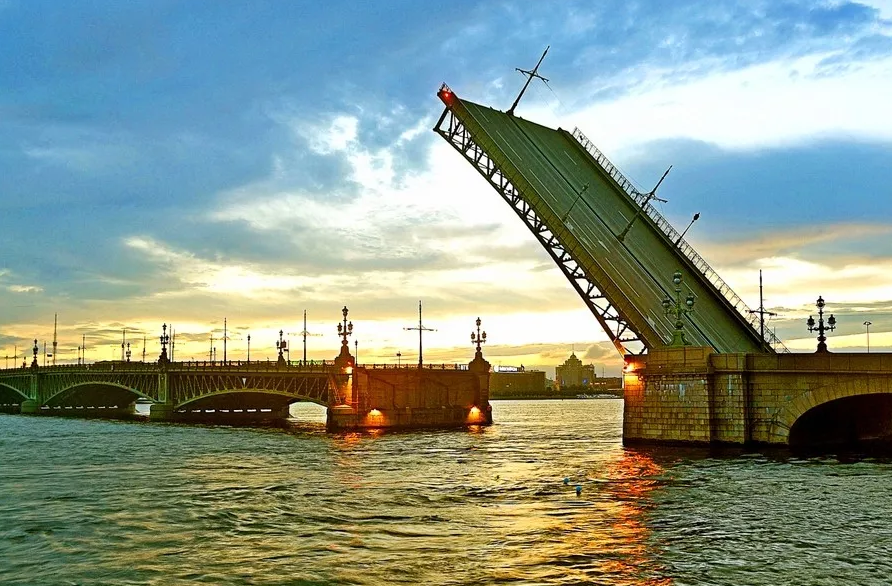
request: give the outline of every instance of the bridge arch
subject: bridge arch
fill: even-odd
[[[123,407],[141,398],[153,400],[153,398],[138,390],[129,386],[114,382],[96,381],[89,381],[76,383],[63,388],[45,399],[44,404],[50,407],[64,406],[70,404],[70,400],[76,398],[82,405],[116,405]]]
[[[266,389],[240,388],[238,389],[225,389],[204,394],[179,403],[175,406],[176,410],[221,409],[240,409],[281,408],[300,401],[311,402],[328,408],[328,403],[324,398]]]
[[[803,392],[776,413],[772,426],[772,434],[777,441],[793,446],[810,446],[833,445],[892,437],[892,377],[877,377],[868,381],[863,379],[842,381]]]
[[[4,383],[0,383],[0,404],[14,403],[21,403],[29,398],[24,392],[10,385]]]

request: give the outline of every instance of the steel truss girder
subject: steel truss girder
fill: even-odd
[[[602,293],[593,279],[571,254],[568,247],[546,224],[524,198],[521,192],[499,166],[475,141],[466,127],[454,114],[451,109],[446,108],[434,130],[445,139],[479,172],[513,209],[552,258],[603,328],[619,353],[623,356],[631,351],[646,352],[646,345],[640,336],[618,310]]]
[[[67,370],[60,372],[42,373],[38,376],[43,377],[37,399],[40,404],[47,404],[75,387],[90,384],[100,385],[104,384],[128,390],[138,396],[144,396],[157,401],[158,395],[158,374],[150,372],[81,371],[73,370]]]
[[[193,402],[203,398],[224,393],[240,392],[282,395],[296,399],[306,399],[319,404],[328,405],[331,397],[330,388],[330,376],[327,372],[317,373],[290,373],[286,374],[268,373],[196,373],[171,373],[169,381],[169,397],[172,403],[178,406]]]

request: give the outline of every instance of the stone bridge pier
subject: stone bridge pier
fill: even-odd
[[[833,353],[829,352],[768,354],[739,353],[719,354],[709,347],[688,346],[653,349],[646,355],[627,356],[624,371],[624,441],[628,443],[643,442],[678,442],[807,446],[824,446],[863,442],[892,442],[892,353]]]
[[[397,367],[353,367],[342,397],[346,402],[329,407],[328,426],[331,430],[379,428],[460,427],[470,425],[488,425],[492,423],[492,414],[489,399],[489,377],[490,365],[479,352],[468,365],[413,366]]]

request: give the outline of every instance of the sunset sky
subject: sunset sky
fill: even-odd
[[[751,307],[757,307],[759,270],[763,270],[766,306],[779,314],[769,324],[792,351],[811,351],[816,343],[804,324],[820,294],[839,322],[828,343],[832,351],[865,351],[870,320],[870,351],[892,351],[892,1],[591,2],[459,1],[306,2],[0,0],[0,347],[11,366],[35,340],[52,343],[54,313],[58,313],[59,362],[74,362],[83,335],[89,361],[119,358],[123,329],[135,356],[158,357],[161,323],[175,324],[178,359],[206,359],[212,345],[222,360],[223,319],[229,324],[228,359],[244,358],[249,333],[252,359],[274,358],[279,329],[286,333],[299,359],[303,310],[308,312],[309,358],[334,358],[342,306],[349,306],[361,362],[417,361],[417,310],[424,302],[425,362],[467,361],[474,355],[469,335],[479,315],[489,338],[485,354],[493,364],[546,368],[549,375],[572,352],[613,376],[622,364],[594,317],[516,215],[457,152],[431,130],[443,109],[435,91],[446,81],[460,97],[506,110],[525,82],[515,68],[532,68],[547,45],[552,46],[540,70],[550,83],[533,83],[516,113],[552,127],[579,128],[645,192],[673,165],[661,188],[659,210],[680,230],[699,211],[701,217],[685,237]]]

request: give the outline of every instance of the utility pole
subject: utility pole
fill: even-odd
[[[142,358],[142,362],[145,363],[146,355],[146,337],[144,333],[143,347]]]
[[[57,345],[57,312],[54,316],[54,333],[52,345],[52,364],[54,367],[56,363]]]
[[[422,334],[424,331],[428,331],[432,332],[437,330],[435,329],[428,328],[422,325],[422,303],[419,299],[419,319],[417,327],[407,327],[403,330],[412,331],[418,330],[419,336],[419,368],[423,368],[423,355]]]
[[[759,285],[760,303],[758,309],[754,310],[749,310],[749,313],[756,313],[760,315],[760,337],[763,342],[765,341],[765,333],[764,329],[765,321],[764,319],[765,315],[772,316],[777,316],[777,313],[768,311],[764,309],[763,288],[762,270],[759,270]]]
[[[525,70],[518,68],[515,69],[528,77],[521,91],[507,112],[509,116],[514,116],[514,111],[533,78],[538,78],[547,84],[548,80],[537,73],[538,69],[545,57],[550,47],[551,46],[547,46],[535,67],[530,71]]]
[[[625,237],[637,219],[649,203],[651,199],[667,204],[667,200],[656,197],[655,193],[663,181],[671,170],[672,166],[670,165],[652,190],[646,194],[643,201],[633,217],[625,228],[617,237],[620,241],[624,241]]]
[[[307,364],[307,336],[321,336],[321,334],[315,334],[308,332],[307,327],[307,312],[308,311],[304,310],[303,315],[303,330],[299,334],[303,339],[303,364]]]
[[[223,345],[223,349],[224,353],[223,358],[223,362],[225,363],[227,359],[227,342],[228,338],[227,333],[227,319],[228,318],[224,317],[224,326]]]
[[[121,360],[124,361],[125,359],[125,353],[126,331],[126,327],[125,329],[124,327],[122,336],[121,353]]]

